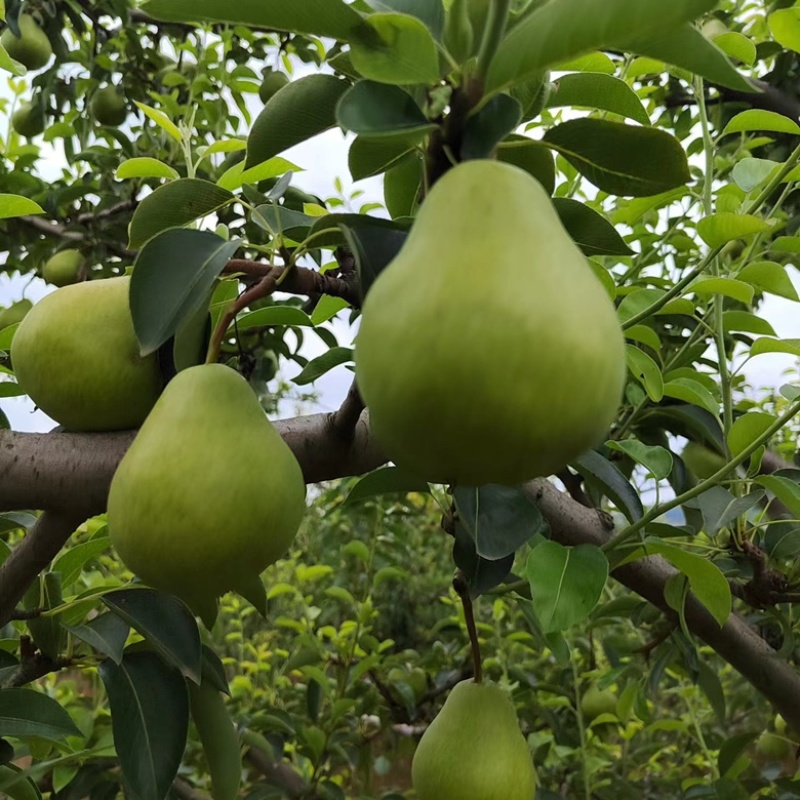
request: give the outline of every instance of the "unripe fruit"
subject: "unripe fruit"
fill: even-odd
[[[24,103],[12,113],[11,123],[12,127],[18,134],[27,138],[32,138],[43,133],[45,126],[45,121],[43,113],[39,107],[35,107],[28,103]]]
[[[47,36],[30,15],[21,14],[18,21],[21,36],[17,38],[8,27],[0,36],[0,42],[10,56],[30,70],[37,70],[43,68],[49,61],[52,55],[52,47]]]
[[[57,287],[63,287],[77,282],[85,260],[81,253],[74,249],[67,249],[54,254],[45,264],[42,270],[43,279],[48,283]]]
[[[770,760],[778,761],[787,757],[791,752],[791,743],[786,739],[776,734],[764,731],[758,739],[756,744],[756,748],[759,754]]]
[[[289,77],[281,71],[270,70],[264,72],[263,80],[259,88],[259,97],[264,104],[282,88],[289,83]]]
[[[616,714],[616,709],[617,699],[614,693],[609,690],[601,690],[596,684],[592,684],[582,696],[580,704],[581,713],[587,721],[592,721],[603,713]]]
[[[97,90],[90,101],[90,110],[95,119],[102,125],[115,127],[123,123],[127,116],[127,108],[124,96],[115,86],[108,85]]]
[[[29,300],[25,299],[13,304],[9,307],[0,311],[0,330],[15,324],[21,323],[34,304]]]

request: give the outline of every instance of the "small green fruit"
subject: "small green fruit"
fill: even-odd
[[[124,97],[118,88],[110,84],[97,90],[90,101],[90,110],[95,119],[102,125],[114,127],[118,126],[124,122],[127,116],[127,106]]]
[[[412,782],[420,800],[533,800],[537,779],[529,747],[520,730],[515,708],[506,693],[496,685],[468,680],[455,685],[439,713],[422,737],[414,755],[412,765]]]
[[[77,282],[85,262],[84,258],[78,250],[67,249],[54,254],[45,264],[42,270],[43,279],[48,283],[57,287],[63,287]]]
[[[22,322],[25,317],[34,305],[30,300],[25,299],[13,304],[9,307],[0,311],[0,330]]]
[[[584,717],[587,721],[591,721],[603,714],[616,714],[617,699],[614,693],[609,690],[601,690],[596,684],[592,684],[582,696],[580,704],[581,712]]]
[[[756,745],[757,752],[768,759],[778,761],[783,759],[790,755],[792,749],[791,744],[786,738],[770,732],[764,732],[758,739]]]
[[[147,584],[182,597],[205,620],[213,619],[218,597],[231,589],[248,597],[261,572],[284,555],[294,539],[305,508],[305,484],[297,460],[267,418],[252,389],[241,375],[221,364],[207,364],[183,369],[168,385],[121,462],[112,481],[108,502],[109,533],[122,561]]]
[[[29,14],[21,14],[18,21],[21,36],[17,38],[8,27],[0,36],[0,42],[10,56],[30,70],[38,70],[44,67],[49,61],[53,53],[51,44],[46,34]]]
[[[689,441],[682,452],[681,456],[687,468],[698,478],[704,479],[712,476],[727,463],[726,459],[722,455],[715,451],[708,448],[699,442]]]
[[[531,175],[512,165],[490,160],[471,160],[455,166],[438,181],[422,205],[410,233],[397,256],[377,278],[367,294],[355,349],[356,375],[376,439],[396,463],[432,481],[477,486],[490,483],[513,484],[553,473],[604,439],[616,413],[626,379],[625,345],[617,316],[608,294],[563,226],[547,193]]]
[[[281,72],[269,69],[271,70],[265,70],[262,82],[259,88],[259,97],[264,104],[283,87],[289,83],[289,79],[287,75]]]
[[[780,735],[785,735],[787,731],[787,724],[785,720],[779,713],[775,718],[774,723],[774,727],[776,732]]]
[[[19,327],[11,347],[11,358],[15,375],[21,387],[46,414],[68,429],[79,431],[102,431],[131,429],[141,424],[158,397],[161,387],[161,379],[155,354],[141,357],[128,303],[130,277],[119,278],[85,282],[57,289],[37,303]]]
[[[13,129],[20,135],[26,138],[32,138],[43,133],[45,126],[45,119],[41,109],[28,103],[24,103],[13,112],[11,119],[11,124]]]

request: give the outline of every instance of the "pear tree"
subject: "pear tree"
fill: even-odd
[[[7,0],[0,4],[0,306],[0,796],[26,800],[255,798],[475,800],[797,796],[800,506],[800,393],[794,369],[800,163],[800,19],[792,2],[743,0],[261,0]]]

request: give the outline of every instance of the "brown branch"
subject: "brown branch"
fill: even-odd
[[[251,746],[245,755],[246,760],[271,783],[279,785],[286,790],[287,796],[293,800],[301,798],[305,800],[312,800],[316,795],[309,798],[308,791],[308,786],[302,776],[295,771],[289,764],[274,759],[262,749]]]
[[[359,420],[364,410],[365,405],[354,379],[340,408],[330,416],[330,425],[339,436],[348,440],[352,438]]]
[[[9,621],[24,621],[38,618],[47,609],[43,608],[35,608],[31,609],[17,609],[9,615]]]
[[[78,224],[85,225],[112,217],[127,211],[134,210],[137,206],[139,201],[133,198],[131,198],[97,212],[91,211],[79,214],[76,220]]]
[[[49,222],[45,219],[35,216],[20,216],[17,220],[47,235],[56,236],[65,240],[65,241],[82,242],[86,239],[85,235],[76,231],[69,231],[63,224],[56,222]]]
[[[172,790],[179,800],[210,800],[210,796],[195,789],[186,781],[179,777],[173,781]]]
[[[65,669],[73,664],[73,660],[66,657],[60,657],[54,660],[37,652],[34,656],[24,659],[20,666],[2,684],[2,688],[14,688],[24,686],[49,674]]]
[[[575,501],[589,508],[594,508],[593,504],[582,488],[583,480],[581,476],[572,472],[567,467],[555,476],[563,483],[569,494]]]

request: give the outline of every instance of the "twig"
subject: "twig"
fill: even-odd
[[[181,800],[210,800],[208,795],[195,789],[186,781],[179,777],[176,777],[172,785],[173,793]]]
[[[9,617],[9,621],[23,621],[38,618],[47,609],[41,608],[35,608],[33,609],[18,609],[12,612]]]
[[[584,491],[582,487],[583,480],[580,475],[574,474],[567,467],[555,476],[563,483],[568,492],[571,497],[582,505],[593,509],[594,505]]]
[[[353,438],[356,426],[364,410],[365,405],[354,379],[342,404],[338,410],[330,415],[330,425],[339,436],[349,440]]]
[[[2,688],[12,688],[24,686],[49,674],[71,666],[74,662],[70,657],[60,657],[54,660],[36,652],[36,654],[24,659],[19,668],[8,677],[2,684]]]
[[[301,798],[305,800],[315,800],[316,795],[308,796],[308,786],[302,776],[295,771],[289,764],[274,759],[262,749],[255,747],[250,747],[245,756],[255,769],[271,782],[280,786],[285,789],[288,797],[294,800]]]
[[[460,597],[462,602],[468,632],[471,644],[474,668],[474,679],[475,683],[482,683],[482,667],[479,640],[474,618],[474,612],[468,584],[467,580],[463,572],[459,569],[453,581],[453,587]]]

